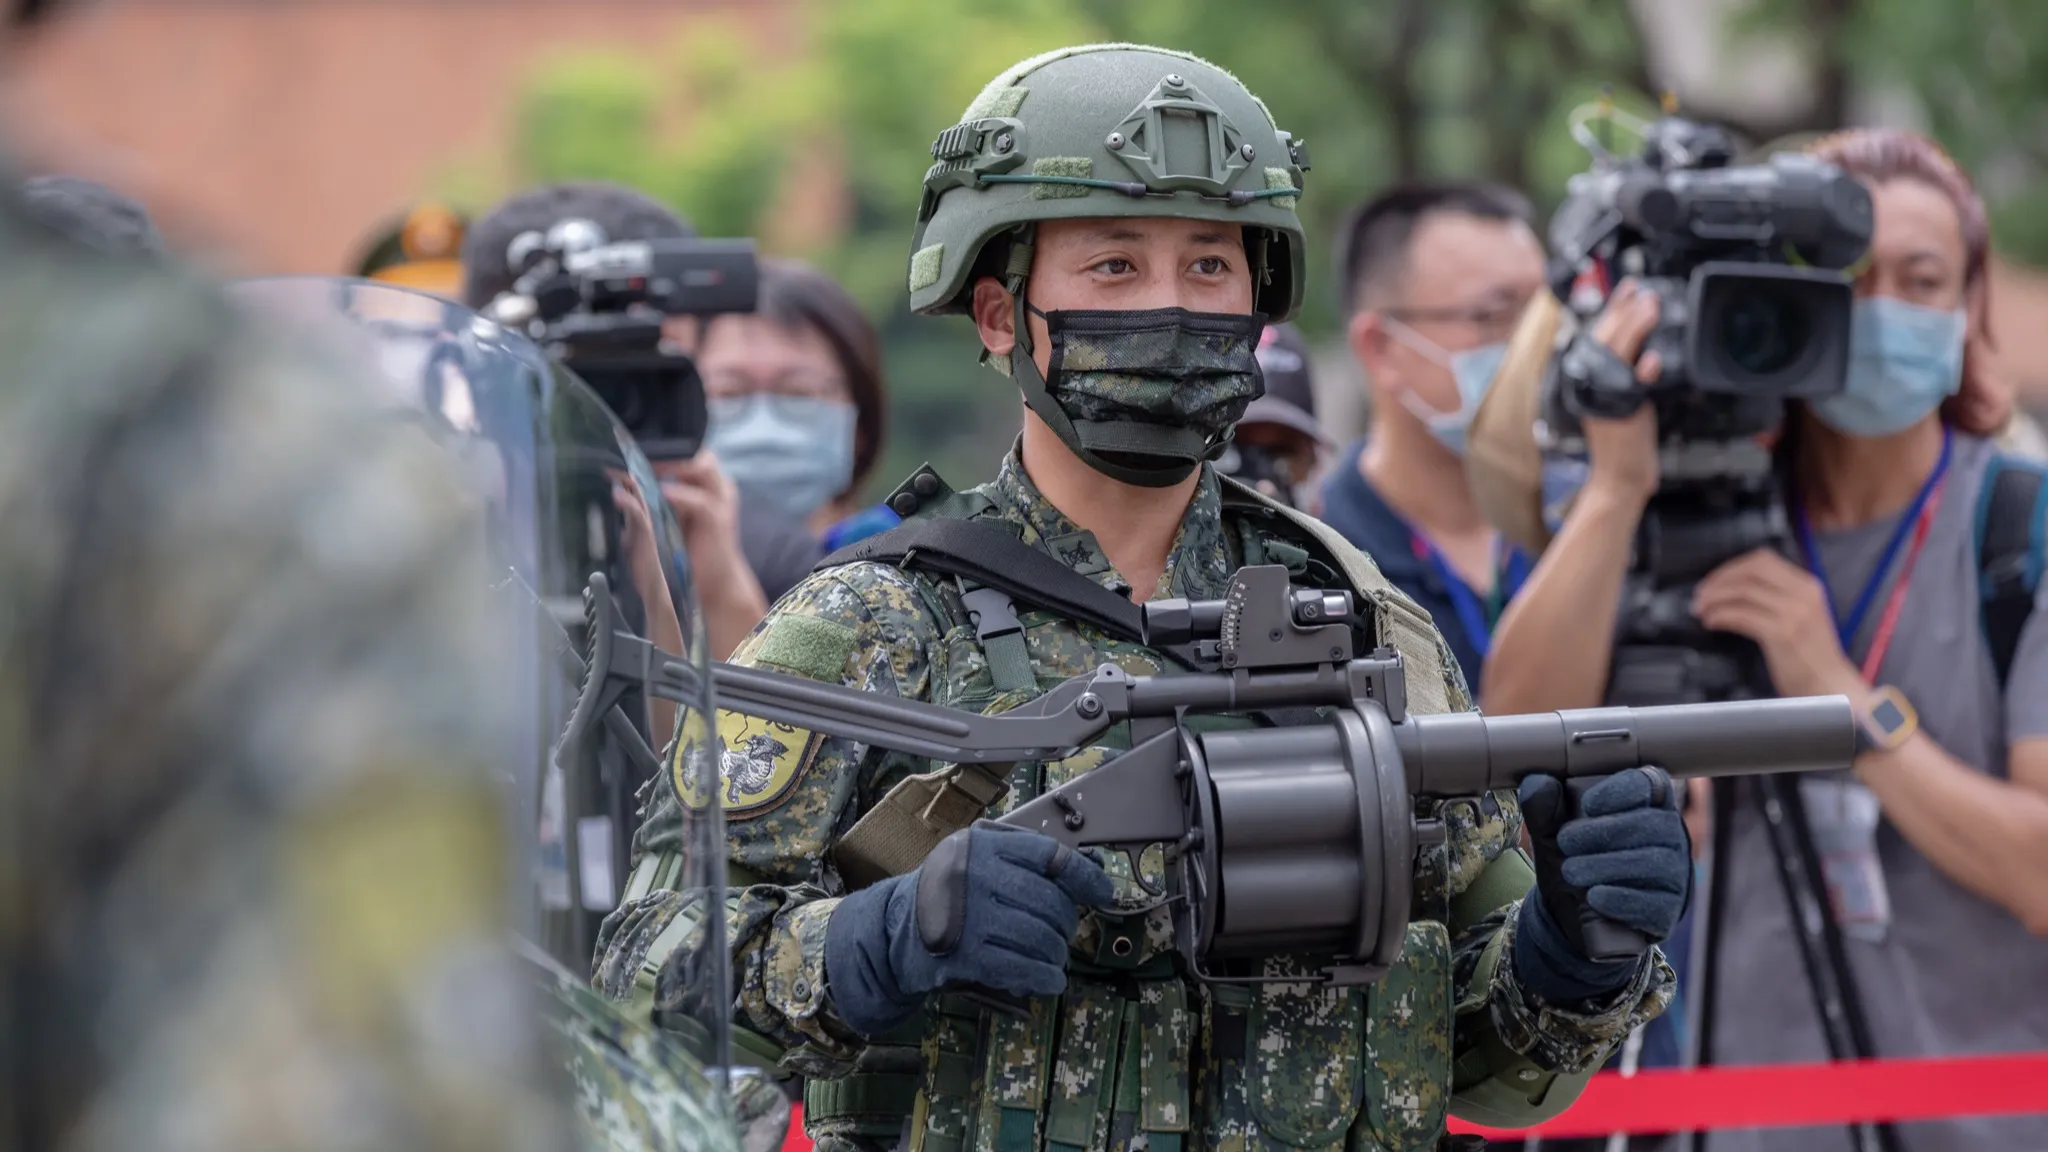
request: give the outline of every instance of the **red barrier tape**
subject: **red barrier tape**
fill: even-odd
[[[805,1132],[803,1121],[804,1112],[802,1104],[799,1100],[792,1105],[791,1126],[781,1152],[811,1152],[814,1145]]]
[[[1859,1121],[1908,1121],[1983,1115],[2048,1114],[2048,1053],[1995,1057],[1910,1059],[1675,1070],[1646,1070],[1626,1079],[1615,1073],[1598,1074],[1569,1111],[1531,1131],[1552,1137],[1844,1124]],[[1496,1131],[1453,1121],[1451,1131],[1493,1135]]]
[[[1484,1128],[1453,1119],[1450,1131],[1508,1138],[1537,1133],[1546,1137],[1596,1136],[1619,1132],[1642,1134],[1741,1128],[1831,1126],[1860,1121],[1913,1121],[1968,1116],[2048,1114],[2048,1053],[2009,1056],[1894,1060],[1647,1071],[1625,1078],[1614,1072],[1595,1076],[1577,1102],[1560,1117],[1526,1132]],[[793,1108],[792,1125],[782,1152],[811,1152],[799,1104]]]

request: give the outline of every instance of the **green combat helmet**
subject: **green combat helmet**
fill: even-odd
[[[1100,470],[1133,483],[1159,482],[1143,468],[1106,461],[1100,454],[1163,448],[1163,430],[1129,422],[1100,423],[1078,430],[1035,371],[1015,368],[1032,354],[1023,301],[1036,223],[1051,220],[1114,217],[1170,217],[1242,225],[1254,285],[1254,308],[1275,323],[1294,314],[1304,291],[1304,236],[1295,210],[1308,164],[1304,144],[1276,127],[1266,106],[1231,74],[1193,55],[1145,46],[1110,44],[1063,49],[1026,60],[996,77],[931,147],[935,162],[925,176],[907,276],[913,310],[932,315],[967,312],[973,284],[979,276],[999,276],[1016,299],[1018,344],[1005,368],[1017,379],[1028,404],[1069,447]],[[1223,445],[1207,445],[1211,459]]]

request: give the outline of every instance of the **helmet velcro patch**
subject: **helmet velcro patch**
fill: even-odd
[[[1295,183],[1291,172],[1284,168],[1266,167],[1264,171],[1266,189],[1295,188]],[[1298,202],[1298,196],[1273,197],[1273,203],[1278,207],[1285,209],[1294,209]]]
[[[1042,157],[1033,163],[1033,175],[1088,179],[1093,176],[1093,161],[1087,157]],[[1041,183],[1033,185],[1032,194],[1035,199],[1074,198],[1087,196],[1093,190],[1089,187],[1069,184]]]
[[[942,273],[945,245],[933,244],[919,249],[912,257],[909,270],[909,290],[915,292],[937,283]]]
[[[998,87],[992,85],[984,90],[975,100],[962,118],[963,122],[987,118],[1014,118],[1029,93],[1028,87],[1014,85]]]
[[[1016,86],[1019,82],[1041,68],[1059,60],[1092,53],[1124,50],[1148,52],[1198,63],[1215,70],[1234,83],[1242,85],[1228,70],[1192,53],[1150,45],[1127,42],[1106,42],[1060,48],[1045,52],[1014,64],[989,83],[975,99],[961,119],[970,120],[986,116],[1015,116],[1015,105],[1008,111],[987,111],[984,104],[1005,90],[1015,90],[1018,94],[1016,99],[1020,104],[1027,89]]]

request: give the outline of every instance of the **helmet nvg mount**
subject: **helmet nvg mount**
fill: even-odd
[[[1277,323],[1295,312],[1303,293],[1304,239],[1295,209],[1309,165],[1304,145],[1276,127],[1266,106],[1232,75],[1190,54],[1137,45],[1107,44],[1062,49],[1021,62],[995,78],[931,148],[935,162],[925,175],[908,273],[912,308],[923,314],[965,313],[976,275],[999,275],[1017,293],[1029,271],[1029,226],[1045,220],[1112,217],[1172,217],[1242,224],[1254,276],[1254,307]]]

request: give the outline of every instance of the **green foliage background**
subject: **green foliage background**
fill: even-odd
[[[1563,128],[1569,110],[1606,90],[1623,106],[1644,114],[1656,105],[1641,32],[1627,0],[1264,0],[1254,8],[1229,0],[810,0],[791,23],[805,31],[803,44],[757,44],[742,27],[710,16],[681,20],[674,45],[563,55],[535,72],[522,95],[511,168],[520,184],[576,177],[621,180],[673,204],[708,235],[775,234],[769,215],[821,167],[803,162],[822,152],[843,182],[848,226],[821,249],[796,252],[839,276],[883,327],[892,394],[890,447],[872,485],[878,494],[925,458],[958,484],[978,481],[1016,428],[1018,403],[1006,380],[974,364],[978,346],[966,321],[911,318],[902,301],[908,237],[930,144],[987,79],[1015,60],[1061,44],[1126,39],[1190,49],[1233,70],[1269,103],[1284,128],[1308,142],[1314,164],[1302,210],[1312,242],[1328,243],[1353,204],[1398,179],[1479,175],[1521,186],[1547,212],[1585,158]],[[2000,249],[2019,260],[2048,261],[2048,3],[2018,0],[1744,0],[1722,30],[1730,49],[1765,38],[1801,52],[1816,80],[1812,101],[1766,124],[1691,104],[1688,114],[1729,123],[1754,142],[1841,126],[1857,89],[1880,84],[1915,95],[1931,131],[1983,180]],[[1319,277],[1301,321],[1312,337],[1336,327],[1327,259],[1312,251]]]

